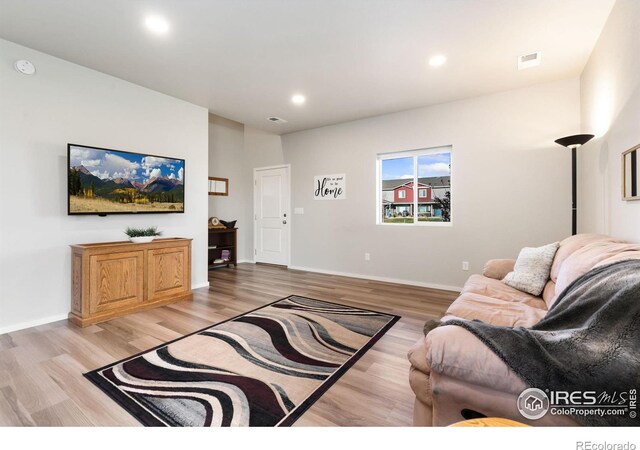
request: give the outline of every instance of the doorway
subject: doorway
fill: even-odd
[[[254,169],[254,258],[257,263],[264,263],[289,266],[290,253],[290,165]]]

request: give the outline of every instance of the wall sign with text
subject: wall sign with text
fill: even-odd
[[[336,174],[332,175],[323,175],[314,177],[314,200],[338,200],[346,198],[346,174]]]

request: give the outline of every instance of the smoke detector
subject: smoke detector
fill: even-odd
[[[31,75],[35,74],[36,70],[35,66],[30,61],[26,60],[17,60],[14,64],[14,68],[19,72],[26,75]]]
[[[541,61],[541,52],[537,52],[525,55],[518,56],[518,70],[521,70],[540,65]]]
[[[282,124],[287,123],[289,122],[281,118],[273,116],[274,117],[270,117],[266,120],[270,120],[268,121],[278,124]]]

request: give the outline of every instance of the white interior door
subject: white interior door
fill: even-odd
[[[289,207],[290,203],[289,166],[259,169],[254,169],[254,198],[255,262],[283,265],[289,265],[290,227],[290,216]]]

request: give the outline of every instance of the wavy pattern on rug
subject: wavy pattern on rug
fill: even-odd
[[[290,425],[398,320],[397,316],[296,296],[290,296],[224,322],[217,324],[135,356],[84,374],[144,425],[161,426],[275,426]]]

